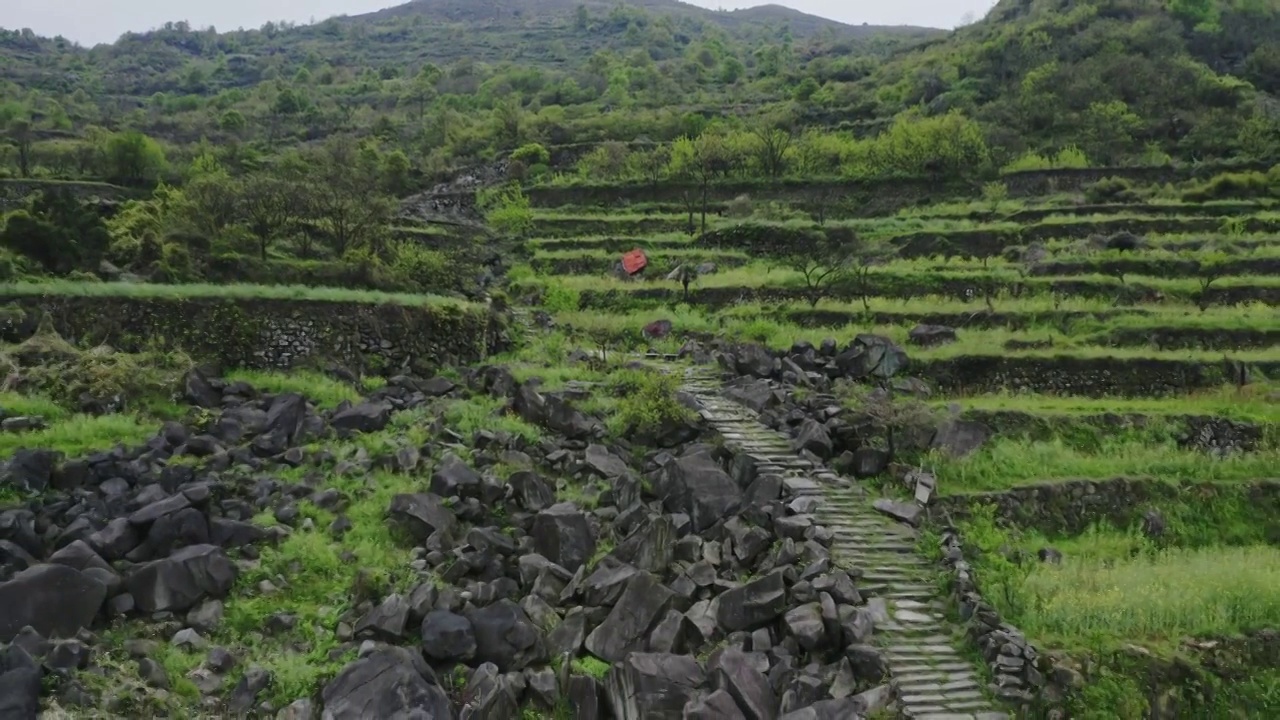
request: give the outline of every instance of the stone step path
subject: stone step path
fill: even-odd
[[[883,647],[903,716],[915,720],[1006,720],[1010,716],[989,699],[969,660],[959,650],[965,640],[948,620],[936,580],[938,568],[918,552],[915,530],[877,512],[861,488],[822,466],[801,458],[793,449],[788,438],[762,424],[751,410],[721,395],[720,383],[712,370],[694,367],[685,376],[684,390],[701,402],[704,418],[724,436],[728,444],[759,459],[784,477],[784,484],[796,494],[822,497],[822,502],[814,512],[815,520],[833,530],[833,561],[861,577],[855,581],[876,615],[875,639]]]

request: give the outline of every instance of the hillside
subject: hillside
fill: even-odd
[[[849,92],[858,101],[849,114],[867,120],[890,117],[908,108],[921,107],[930,115],[956,109],[985,123],[995,143],[1013,150],[1055,150],[1072,141],[1086,150],[1091,161],[1114,163],[1129,161],[1146,145],[1187,159],[1259,152],[1259,146],[1275,140],[1276,94],[1280,89],[1280,4],[1273,0],[1222,1],[1158,0],[1001,0],[984,20],[920,49],[907,50],[861,79]]]

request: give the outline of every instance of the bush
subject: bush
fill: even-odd
[[[1135,190],[1129,179],[1112,176],[1098,181],[1085,187],[1084,194],[1087,201],[1093,203],[1122,202],[1137,202],[1142,199],[1140,193]]]
[[[547,166],[550,162],[550,153],[543,145],[536,143],[529,143],[513,151],[510,157],[510,161],[522,163],[525,167],[530,167],[538,165]]]
[[[580,292],[576,289],[567,286],[561,283],[552,281],[544,285],[542,295],[542,306],[546,311],[554,313],[575,311],[579,309],[580,297]]]
[[[1189,202],[1203,202],[1216,199],[1235,198],[1239,199],[1265,197],[1273,194],[1273,184],[1268,175],[1258,171],[1247,171],[1236,173],[1225,173],[1217,175],[1202,183],[1192,185],[1182,192],[1182,200]]]
[[[660,435],[670,428],[685,423],[690,419],[692,412],[681,404],[676,397],[680,382],[678,376],[643,370],[622,370],[611,376],[609,383],[611,394],[619,398],[615,412],[609,419],[609,429],[617,435]]]

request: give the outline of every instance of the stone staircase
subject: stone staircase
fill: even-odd
[[[759,472],[780,474],[791,493],[822,498],[814,513],[816,520],[834,531],[833,560],[851,573],[875,614],[875,641],[884,649],[902,716],[916,720],[1004,720],[1008,718],[987,695],[970,659],[959,651],[965,642],[962,631],[945,618],[945,602],[937,582],[940,567],[918,552],[916,530],[877,512],[861,488],[821,465],[815,465],[794,452],[788,437],[762,424],[751,410],[722,396],[716,373],[708,368],[693,368],[685,376],[684,390],[700,401],[705,419],[723,435],[727,444],[756,458]]]

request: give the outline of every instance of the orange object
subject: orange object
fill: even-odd
[[[635,249],[624,254],[622,258],[622,262],[624,270],[628,275],[635,275],[644,269],[648,263],[647,257],[641,249]]]

